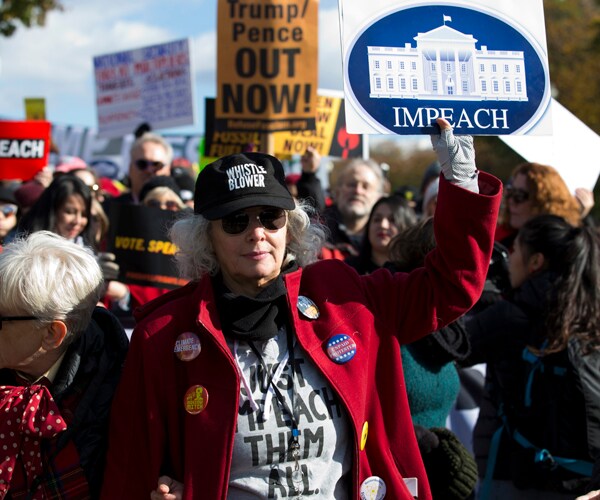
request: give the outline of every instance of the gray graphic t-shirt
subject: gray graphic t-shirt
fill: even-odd
[[[238,500],[262,498],[303,498],[344,499],[349,497],[352,451],[349,423],[339,400],[326,380],[296,344],[294,348],[296,410],[299,432],[299,469],[303,474],[294,473],[295,461],[291,453],[292,420],[271,388],[264,392],[268,379],[257,357],[246,342],[229,344],[242,374],[239,411],[229,486],[228,498]],[[255,344],[289,408],[292,408],[292,375],[285,331],[281,330],[276,338]]]

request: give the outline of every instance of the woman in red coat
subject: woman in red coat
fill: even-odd
[[[431,138],[443,168],[436,217],[437,248],[427,257],[425,266],[408,274],[380,270],[363,277],[341,261],[315,261],[325,234],[293,200],[285,186],[284,171],[277,158],[258,152],[223,157],[205,168],[198,177],[195,196],[195,215],[177,222],[172,231],[181,271],[192,282],[141,309],[113,410],[103,498],[161,498],[277,498],[298,496],[320,498],[432,498],[413,430],[402,375],[400,344],[411,342],[447,324],[468,310],[480,295],[489,262],[502,184],[491,175],[476,172],[471,137],[454,137],[448,123],[440,119],[441,135]]]

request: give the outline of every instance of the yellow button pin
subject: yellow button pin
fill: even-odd
[[[361,438],[360,451],[363,451],[366,445],[366,443],[368,435],[368,421],[365,421],[362,430]]]

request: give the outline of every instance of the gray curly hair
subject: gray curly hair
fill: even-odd
[[[194,214],[176,221],[170,230],[170,238],[177,248],[175,256],[180,276],[186,279],[195,280],[206,274],[215,275],[220,271],[220,265],[214,251],[210,237],[210,225],[215,221],[210,221],[201,215]],[[287,228],[290,241],[287,246],[283,267],[295,260],[301,268],[317,260],[327,236],[326,226],[311,220],[310,216],[314,214],[314,210],[308,203],[296,201],[296,208],[287,212]]]

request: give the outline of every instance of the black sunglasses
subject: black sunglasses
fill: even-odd
[[[276,231],[284,227],[286,220],[286,214],[285,210],[277,208],[268,208],[263,210],[255,216],[263,228],[270,231]],[[250,215],[244,211],[239,211],[226,216],[221,219],[222,228],[225,233],[232,235],[237,235],[243,233],[248,227],[250,223]]]
[[[4,321],[24,321],[35,320],[39,319],[38,317],[34,316],[0,316],[0,330],[2,329],[2,325]]]
[[[149,167],[153,167],[151,168],[158,170],[162,169],[165,165],[166,164],[160,161],[154,161],[142,159],[139,159],[135,161],[135,163],[136,167],[141,170],[145,170]]]
[[[512,199],[515,203],[519,204],[524,202],[529,199],[529,192],[519,188],[511,187],[513,186],[508,186],[505,190],[505,195],[506,199]]]
[[[14,205],[5,205],[0,208],[0,210],[3,214],[5,217],[9,217],[17,212],[17,207]]]

